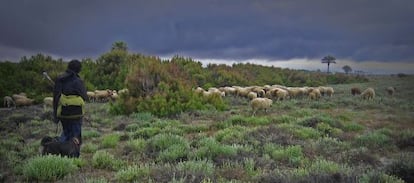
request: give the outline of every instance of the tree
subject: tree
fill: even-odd
[[[352,68],[348,65],[343,66],[342,68],[345,72],[347,74],[350,72],[352,72]]]
[[[118,50],[127,51],[128,48],[126,43],[122,41],[117,41],[113,43],[112,46],[111,50]]]
[[[330,55],[327,55],[329,56],[324,56],[326,57],[322,58],[322,63],[327,63],[328,66],[327,73],[329,73],[329,67],[331,63],[337,63],[335,62],[336,58]]]

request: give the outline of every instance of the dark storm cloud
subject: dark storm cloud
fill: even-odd
[[[109,1],[88,1],[16,0],[0,2],[0,49],[0,60],[18,55],[16,50],[20,50],[22,54],[41,52],[66,57],[95,57],[110,49],[112,42],[121,40],[127,43],[131,51],[161,56],[177,54],[197,58],[238,59],[266,59],[270,60],[298,58],[320,58],[329,53],[338,57],[359,61],[367,60],[388,61],[414,61],[414,25],[410,19],[414,14],[414,1],[408,0],[352,0],[344,1],[322,0],[293,0],[289,1],[275,0],[223,0],[161,0],[143,1],[131,0]]]

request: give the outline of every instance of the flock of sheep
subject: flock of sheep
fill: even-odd
[[[324,96],[328,97],[332,97],[334,93],[334,88],[325,86],[313,87],[288,87],[280,85],[266,85],[264,86],[253,86],[245,87],[235,86],[231,86],[217,88],[213,87],[206,90],[198,86],[194,91],[198,94],[204,97],[208,97],[214,95],[221,97],[232,95],[233,96],[242,97],[250,99],[250,105],[252,109],[254,116],[258,109],[264,109],[265,111],[272,106],[273,100],[278,101],[290,99],[306,98],[310,100],[317,100]],[[375,96],[375,90],[372,88],[368,88],[362,92],[359,88],[355,87],[351,89],[351,95],[361,95],[362,99],[372,100]],[[388,94],[392,96],[395,92],[395,87],[389,87],[386,89]]]
[[[280,85],[267,85],[263,86],[250,86],[246,87],[234,86],[229,86],[217,88],[213,87],[206,90],[198,86],[194,91],[194,92],[205,97],[215,95],[219,97],[230,96],[235,96],[250,99],[250,105],[253,111],[254,116],[258,110],[261,109],[266,110],[272,106],[273,101],[278,101],[290,99],[307,98],[310,100],[317,100],[324,96],[328,97],[332,97],[334,93],[334,88],[325,86],[313,87],[288,87]],[[104,102],[117,100],[120,95],[128,94],[128,89],[123,89],[118,91],[107,89],[103,90],[88,91],[87,94],[90,102]],[[34,100],[27,97],[26,93],[20,93],[10,96],[5,96],[3,100],[3,105],[8,108],[12,107],[29,106],[33,104]],[[359,95],[365,100],[372,100],[375,96],[375,90],[372,88],[368,88],[361,92],[361,88],[356,87],[351,88],[351,92],[352,96]],[[45,97],[43,101],[45,108],[53,106],[53,97]],[[389,87],[385,89],[389,95],[393,96],[396,90],[396,87]]]
[[[87,93],[89,102],[101,102],[114,101],[118,99],[119,95],[126,93],[128,93],[128,89],[123,89],[118,91],[114,90],[110,90],[109,89],[105,90],[101,90],[89,91]],[[3,106],[8,108],[15,107],[28,106],[33,105],[34,101],[34,99],[28,98],[26,94],[22,92],[22,93],[17,94],[13,94],[10,98],[10,96],[5,96],[3,99]],[[45,97],[43,100],[43,104],[45,109],[53,106],[53,97]]]

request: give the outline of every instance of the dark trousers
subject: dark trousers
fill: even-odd
[[[82,143],[81,129],[82,127],[82,118],[80,119],[70,120],[66,119],[62,119],[61,122],[63,130],[60,139],[60,141],[63,142],[69,141],[73,139],[73,137],[75,137],[79,139],[79,147]],[[79,151],[77,157],[79,157],[80,153]]]

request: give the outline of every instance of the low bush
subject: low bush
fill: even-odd
[[[36,156],[28,160],[26,164],[23,167],[23,175],[27,180],[34,181],[55,181],[64,177],[65,176],[78,170],[78,167],[74,164],[73,159],[68,158],[59,156],[51,155],[44,156]]]

